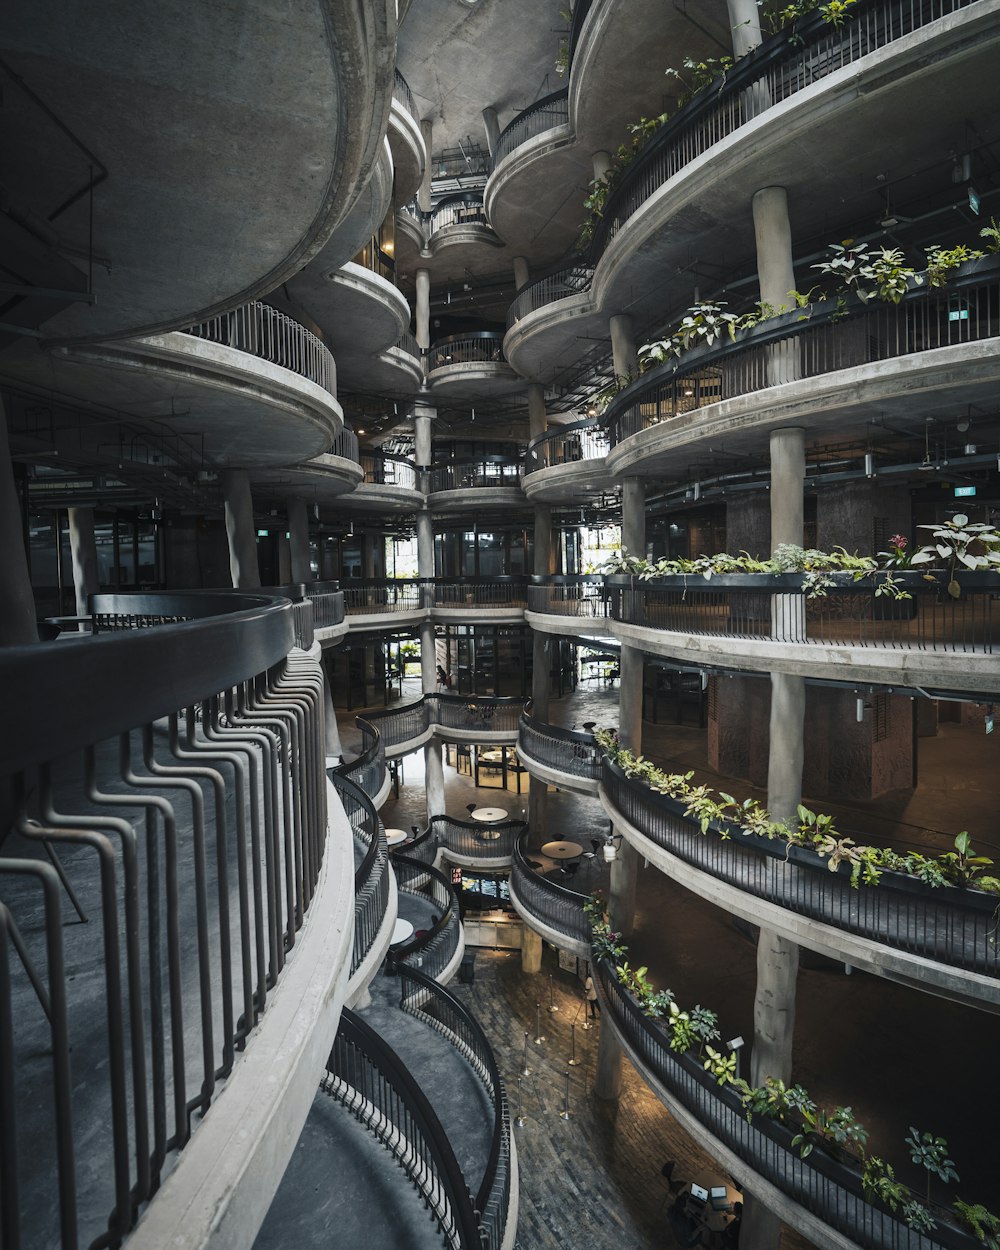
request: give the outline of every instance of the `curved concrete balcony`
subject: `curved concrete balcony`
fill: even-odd
[[[418,487],[416,468],[413,462],[401,457],[378,452],[363,451],[359,456],[364,478],[363,482],[352,494],[350,502],[351,511],[396,512],[418,512],[424,504],[424,495]]]
[[[369,718],[356,717],[356,723],[361,733],[362,749],[355,759],[343,762],[328,771],[332,779],[343,778],[351,782],[370,801],[376,812],[387,799],[391,786],[391,778],[386,767],[386,749],[378,728]]]
[[[314,637],[321,646],[334,644],[348,633],[343,592],[339,590],[338,582],[313,582],[304,584],[304,594],[312,607]]]
[[[393,852],[391,858],[393,871],[397,881],[400,917],[414,924],[414,935],[393,947],[392,956],[394,961],[417,969],[443,986],[457,974],[465,949],[464,934],[455,891],[448,877],[433,865],[405,854],[405,844],[401,851]]]
[[[526,712],[520,717],[517,742],[518,757],[531,775],[569,791],[594,795],[598,793],[601,770],[602,752],[595,742],[592,732],[568,730],[542,722]]]
[[[474,510],[481,511],[484,507],[507,510],[514,509],[521,510],[529,506],[520,485],[524,468],[520,460],[491,459],[480,461],[443,464],[432,468],[428,476],[428,507],[436,512]]]
[[[600,577],[533,578],[528,588],[527,623],[543,632],[587,636],[611,635],[646,652],[695,665],[754,672],[772,671],[837,681],[853,681],[900,688],[915,687],[991,695],[1000,691],[996,652],[999,642],[992,604],[999,583],[995,574],[957,573],[963,594],[956,600],[946,594],[947,575],[938,569],[936,582],[928,583],[920,573],[900,573],[899,582],[910,598],[899,600],[876,595],[874,581],[854,582],[852,575],[834,574],[827,596],[806,597],[801,574],[676,577],[638,583],[627,577],[608,577],[602,590]]]
[[[368,362],[366,375],[369,386],[374,392],[392,394],[398,393],[415,394],[422,385],[424,375],[421,351],[413,335],[407,331],[393,344]]]
[[[466,280],[469,272],[484,274],[494,273],[504,262],[497,254],[505,245],[488,223],[480,196],[468,192],[442,200],[431,213],[423,213],[413,203],[398,211],[396,217],[397,264],[408,273],[423,262],[434,261],[429,267],[436,283],[454,283]]]
[[[820,1148],[802,1158],[798,1144],[792,1145],[797,1126],[757,1115],[749,1121],[740,1099],[728,1086],[721,1086],[692,1054],[678,1054],[669,1048],[667,1032],[643,1014],[634,997],[622,986],[609,961],[597,959],[593,974],[602,1007],[602,1028],[611,1028],[646,1083],[683,1127],[717,1160],[722,1170],[740,1178],[740,1183],[773,1213],[822,1250],[846,1250],[850,1247],[878,1250],[973,1250],[979,1242],[950,1222],[923,1233],[907,1227],[901,1211],[865,1199],[859,1158],[849,1163]],[[937,1209],[935,1215],[951,1214]]]
[[[357,437],[350,429],[344,429],[338,435],[329,451],[302,463],[277,469],[255,470],[250,476],[255,498],[263,499],[272,498],[281,504],[291,496],[303,498],[312,503],[330,503],[355,490],[364,476],[359,460]]]
[[[356,189],[352,209],[306,268],[307,273],[317,271],[321,274],[335,272],[357,255],[373,236],[377,234],[392,204],[394,170],[392,154],[388,140],[383,135],[374,165],[367,180]]]
[[[531,502],[561,502],[576,503],[605,493],[614,482],[607,464],[609,442],[607,430],[594,418],[551,429],[528,444],[523,490]]]
[[[418,580],[363,579],[342,584],[345,610],[350,632],[357,632],[390,628],[401,628],[418,623],[425,618],[426,612],[421,595],[421,584]]]
[[[7,376],[49,388],[55,383],[64,397],[124,413],[141,413],[150,430],[148,443],[135,436],[135,446],[109,439],[104,424],[82,425],[54,433],[53,448],[68,463],[108,464],[127,477],[131,468],[147,474],[151,464],[161,464],[164,471],[180,472],[189,461],[221,467],[263,468],[299,462],[327,451],[342,430],[343,414],[336,397],[336,371],[333,357],[322,343],[301,325],[266,305],[251,304],[184,332],[42,351],[33,344],[20,344],[4,355]]]
[[[677,279],[686,255],[717,253],[723,245],[735,255],[753,254],[752,193],[762,185],[784,185],[805,220],[822,220],[831,200],[840,193],[855,154],[867,151],[867,137],[891,118],[898,127],[899,145],[893,150],[907,168],[921,169],[928,142],[948,123],[932,102],[938,93],[960,92],[974,116],[989,116],[989,65],[1000,37],[993,0],[958,1],[944,17],[936,7],[915,8],[904,0],[876,0],[860,19],[832,30],[817,13],[797,28],[770,38],[726,75],[725,83],[704,89],[663,126],[621,177],[597,224],[589,255],[596,269],[590,293],[568,298],[552,289],[548,294],[562,305],[542,307],[535,292],[535,311],[521,317],[504,341],[509,360],[524,377],[544,381],[546,359],[567,365],[583,356],[587,334],[606,334],[607,318],[625,304],[639,321],[653,321],[685,298]]]
[[[712,440],[738,453],[760,452],[771,430],[786,423],[804,425],[808,438],[824,442],[867,436],[874,404],[888,424],[921,439],[927,417],[954,413],[958,404],[983,403],[997,386],[1000,339],[1000,257],[967,262],[944,289],[913,288],[900,303],[868,306],[851,297],[841,310],[823,302],[803,321],[801,312],[782,314],[724,344],[692,349],[679,359],[656,367],[614,398],[603,419],[612,446],[606,461],[612,473],[683,477]]]
[[[523,835],[515,842],[510,875],[510,896],[513,907],[524,922],[545,940],[584,959],[590,960],[590,925],[583,911],[586,895],[541,875],[533,866],[530,853],[525,846],[527,835]]]
[[[495,696],[465,696],[430,693],[411,703],[366,713],[363,721],[377,732],[386,758],[395,758],[407,754],[435,739],[446,742],[475,743],[482,745],[512,745],[518,738],[518,721],[524,705],[521,699]]]
[[[525,833],[527,826],[524,820],[507,820],[487,825],[473,820],[463,821],[447,816],[433,816],[430,825],[438,851],[438,861],[475,869],[492,870],[510,868],[516,842]]]
[[[422,181],[429,157],[421,130],[419,115],[410,89],[401,73],[396,68],[389,119],[388,142],[391,149],[396,181],[395,191],[398,202],[408,202],[416,193]]]
[[[38,11],[20,0],[9,8],[5,25],[10,143],[4,185],[19,218],[45,221],[64,243],[82,244],[80,269],[86,274],[89,221],[93,219],[93,300],[6,314],[15,324],[44,325],[48,339],[93,341],[174,330],[270,292],[298,271],[338,227],[377,158],[389,109],[396,5],[300,7],[279,16],[265,7],[249,11],[212,7],[187,26],[157,4],[141,0],[114,20],[96,10],[81,14],[59,5],[49,15],[40,39]],[[219,247],[219,240],[243,239],[250,231],[254,247]],[[46,153],[47,177],[37,179],[38,152]],[[86,295],[86,280],[77,273],[79,294]]]
[[[617,829],[651,864],[698,895],[753,924],[774,929],[788,939],[834,959],[915,988],[995,1013],[1000,1012],[1000,954],[990,937],[996,898],[970,888],[942,887],[936,890],[905,874],[885,871],[876,886],[852,887],[849,865],[831,873],[828,860],[809,850],[714,825],[703,835],[697,818],[684,815],[684,804],[650,790],[644,783],[628,778],[607,756],[602,763],[601,802]]]
[[[460,623],[523,622],[526,605],[527,577],[501,577],[487,580],[478,578],[462,579],[435,578],[431,584],[433,589],[432,619],[441,622],[455,621]]]
[[[0,1061],[4,1086],[17,1094],[5,1109],[4,1231],[23,1244],[88,1244],[129,1239],[146,1248],[220,1235],[234,1244],[251,1244],[316,1089],[315,1073],[335,1034],[349,971],[353,868],[350,825],[322,771],[323,680],[315,657],[297,648],[296,609],[285,597],[214,593],[141,596],[104,596],[102,606],[115,617],[114,632],[4,650],[3,682],[14,707],[49,682],[74,692],[78,710],[9,719],[1,731],[6,783],[21,805],[0,866],[3,937],[19,950],[3,980],[5,1043]],[[63,955],[65,909],[77,911],[70,962]],[[262,780],[271,799],[257,802]],[[86,1184],[76,1170],[87,1157]]]
[[[471,401],[504,395],[523,389],[523,382],[503,357],[503,334],[491,331],[479,331],[450,336],[439,340],[431,347],[428,360],[427,386],[435,396],[445,399],[466,399]]]

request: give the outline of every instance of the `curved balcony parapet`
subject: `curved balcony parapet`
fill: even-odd
[[[539,99],[520,112],[501,132],[492,157],[492,169],[496,169],[504,159],[519,147],[535,137],[557,127],[565,125],[569,122],[568,88],[564,87]]]
[[[433,608],[446,610],[493,609],[500,611],[522,611],[526,606],[527,576],[508,576],[487,579],[471,578],[448,579],[438,578],[427,584],[431,586],[433,594]]]
[[[584,621],[599,621],[606,630],[609,613],[609,597],[605,579],[602,575],[585,574],[575,575],[532,576],[527,591],[527,608],[529,612],[541,615],[579,618]]]
[[[304,584],[304,592],[313,609],[312,622],[314,632],[334,630],[345,623],[345,609],[344,596],[337,582],[315,582]]]
[[[360,450],[357,436],[352,429],[345,427],[330,446],[328,454],[349,461],[354,464],[360,464]]]
[[[399,70],[395,68],[392,96],[393,101],[406,112],[419,127],[420,117],[410,87]]]
[[[996,897],[971,888],[931,887],[903,873],[883,871],[877,885],[852,887],[849,864],[831,872],[829,859],[805,848],[751,835],[737,828],[713,824],[704,836],[697,818],[684,815],[684,805],[627,776],[606,756],[602,764],[601,801],[615,825],[651,862],[695,892],[753,923],[772,926],[796,942],[836,959],[899,982],[1000,1013],[1000,952],[992,938]]]
[[[503,333],[483,330],[452,335],[438,340],[431,346],[428,357],[428,373],[457,365],[480,364],[495,364],[506,365],[503,349]]]
[[[866,304],[853,295],[840,304],[831,300],[814,306],[808,314],[800,310],[783,313],[710,347],[696,347],[646,373],[612,400],[603,418],[612,449],[645,428],[662,425],[668,431],[672,420],[725,400],[867,364],[1000,336],[1000,257],[992,256],[964,263],[945,288],[913,287],[899,303]]]
[[[369,722],[369,729],[377,732],[386,754],[395,756],[414,750],[436,736],[445,741],[512,742],[516,739],[518,719],[525,703],[521,699],[490,696],[464,696],[429,693],[412,703],[366,713],[365,721],[357,717],[359,727]]]
[[[792,1142],[798,1127],[758,1115],[749,1120],[740,1097],[727,1086],[720,1086],[697,1058],[670,1050],[668,1034],[642,1012],[637,1002],[621,985],[608,961],[595,957],[592,967],[604,1014],[604,1027],[612,1027],[643,1077],[681,1123],[729,1173],[739,1176],[747,1189],[762,1200],[765,1206],[822,1250],[845,1250],[847,1246],[871,1250],[974,1250],[980,1243],[953,1225],[940,1222],[930,1231],[922,1232],[907,1226],[901,1211],[865,1199],[860,1172],[817,1147],[803,1159],[799,1145]]]
[[[171,1244],[185,1206],[160,1201],[168,1188],[186,1193],[195,1176],[213,1217],[229,1228],[243,1206],[262,1213],[302,1123],[314,1083],[314,1051],[328,1049],[346,989],[350,943],[341,923],[350,906],[349,832],[323,776],[323,679],[315,658],[295,648],[294,609],[288,599],[236,591],[143,598],[147,624],[91,636],[2,649],[0,671],[13,713],[0,726],[0,800],[14,831],[36,847],[39,858],[0,858],[2,925],[18,951],[0,984],[0,1015],[6,1022],[0,1054],[0,1085],[17,1093],[4,1110],[4,1171],[0,1186],[6,1231],[16,1240],[22,1218],[31,1244],[104,1244],[124,1239],[147,1203],[138,1245]],[[224,1081],[227,1104],[255,1130],[234,1149],[212,1105]],[[38,691],[50,686],[73,694],[50,715],[38,706]],[[272,1064],[280,1037],[283,1082],[263,1091],[261,1068]],[[63,959],[63,911],[77,911],[71,965]],[[91,1057],[84,1084],[70,1078],[71,1051]],[[97,1170],[78,1185],[74,1161],[84,1154]],[[275,1171],[275,1136],[290,1145]],[[46,904],[46,925],[38,924],[40,894]],[[289,1038],[290,1014],[302,1020]]]
[[[419,361],[422,359],[422,351],[414,335],[408,331],[400,337],[395,346],[399,351],[403,352]]]
[[[421,214],[425,235],[428,242],[440,231],[453,226],[478,225],[488,226],[482,196],[464,193],[443,200],[428,214]]]
[[[610,448],[608,432],[603,423],[596,418],[589,419],[551,429],[531,441],[528,446],[524,472],[526,476],[551,467],[582,462],[604,461]]]
[[[425,974],[403,963],[397,968],[400,980],[400,1007],[446,1038],[469,1063],[481,1082],[492,1113],[489,1153],[478,1186],[470,1179],[469,1189],[478,1225],[475,1243],[458,1243],[462,1250],[500,1250],[511,1243],[513,1227],[516,1223],[516,1153],[511,1132],[510,1111],[502,1078],[491,1046],[481,1025],[463,1003]]]
[[[350,781],[378,808],[387,796],[390,781],[386,767],[386,750],[379,729],[367,719],[357,717],[356,721],[362,737],[362,752],[352,761],[346,762],[329,771],[330,778],[341,777]]]
[[[422,615],[424,609],[420,582],[416,580],[371,579],[348,582],[343,588],[345,611],[350,624],[357,622],[358,627],[364,627],[361,623],[362,618],[413,614]]]
[[[569,297],[584,294],[590,291],[595,269],[588,260],[580,259],[529,285],[519,292],[512,303],[508,314],[507,327],[508,331],[529,314],[543,307]]]
[[[515,843],[528,826],[521,820],[510,820],[489,824],[472,820],[464,821],[444,815],[432,817],[429,824],[438,847],[451,860],[467,866],[510,866]]]
[[[522,919],[548,939],[564,946],[583,958],[589,958],[590,926],[583,909],[587,896],[543,877],[532,867],[530,851],[526,848],[527,834],[523,834],[516,842],[512,861],[510,881],[512,903]]]
[[[505,487],[519,489],[524,469],[523,462],[519,459],[504,460],[491,458],[487,460],[444,464],[432,467],[428,476],[429,489],[432,494],[445,491]]]
[[[591,732],[570,730],[548,724],[525,712],[520,716],[517,746],[519,757],[531,774],[573,790],[596,794],[601,775],[601,762],[603,755]]]
[[[416,467],[413,462],[403,457],[385,453],[366,452],[360,453],[359,460],[364,473],[364,485],[389,486],[415,491],[417,487]]]
[[[352,827],[359,852],[355,876],[354,938],[351,968],[352,977],[366,961],[374,969],[384,956],[384,949],[378,949],[370,959],[378,937],[382,934],[387,948],[389,934],[385,933],[385,921],[390,898],[390,876],[388,851],[384,829],[371,799],[358,783],[341,770],[333,770],[332,780]]]
[[[455,892],[448,878],[434,866],[407,854],[396,852],[390,858],[400,894],[413,894],[433,908],[438,919],[423,932],[418,931],[405,942],[396,944],[391,952],[393,960],[415,968],[442,984],[454,975],[464,950],[464,943]]]
[[[317,384],[336,398],[336,369],[333,356],[319,338],[291,318],[266,304],[255,301],[186,329],[185,334],[233,348],[281,366]]]

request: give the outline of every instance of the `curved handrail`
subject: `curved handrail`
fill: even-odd
[[[486,579],[436,578],[430,583],[433,589],[433,607],[522,608],[526,605],[527,576],[499,576]]]
[[[587,619],[607,618],[609,609],[609,601],[604,577],[599,575],[562,575],[547,577],[533,574],[527,590],[527,610],[534,613],[567,616],[575,616]]]
[[[676,359],[654,367],[613,398],[602,419],[613,446],[642,429],[720,401],[782,383],[808,379],[850,367],[997,336],[1000,331],[996,310],[1000,301],[1000,256],[990,256],[962,264],[944,288],[913,287],[899,303],[866,304],[853,294],[844,301],[827,301],[814,306],[808,315],[797,309],[768,319],[710,347],[694,347]],[[955,321],[949,317],[955,298],[964,299],[963,309],[968,315]]]
[[[517,719],[525,701],[517,697],[451,695],[431,692],[408,704],[366,712],[365,717],[374,733],[376,722],[381,743],[386,750],[417,739],[437,726],[449,729],[458,729],[471,734],[481,732],[516,734]]]
[[[471,224],[488,225],[481,195],[476,195],[467,192],[441,200],[430,214],[420,213],[420,219],[425,229],[428,240],[439,231],[450,226]]]
[[[519,719],[518,752],[523,758],[535,760],[546,766],[571,775],[596,780],[600,778],[603,753],[595,741],[592,733],[565,729],[545,723],[524,712]]]
[[[573,940],[589,944],[590,925],[583,909],[587,896],[540,875],[531,865],[530,853],[525,845],[530,834],[526,831],[516,841],[511,868],[511,888],[516,898],[532,916],[548,927]]]
[[[367,615],[380,615],[392,612],[404,613],[422,610],[421,583],[416,579],[353,579],[343,585],[345,611],[348,616]]]
[[[233,348],[284,367],[312,381],[336,397],[336,369],[333,355],[317,336],[285,314],[259,301],[253,301],[234,310],[185,329],[183,333]]]
[[[408,331],[405,331],[393,346],[420,360],[422,359],[422,351],[414,335]]]
[[[354,463],[359,463],[360,450],[357,434],[346,426],[334,440],[329,450],[329,454],[348,460]]]
[[[569,118],[568,88],[564,87],[537,100],[519,113],[500,133],[493,153],[491,169],[495,170],[502,160],[518,147],[537,135],[567,122]]]
[[[856,936],[948,966],[1000,978],[1000,951],[993,940],[996,897],[971,889],[951,887],[932,888],[905,874],[884,871],[876,887],[852,888],[848,865],[831,873],[828,859],[802,847],[789,847],[782,841],[750,836],[737,829],[710,825],[712,836],[702,836],[698,819],[684,815],[684,804],[628,778],[617,764],[605,755],[602,765],[601,789],[608,804],[645,837],[680,860],[752,896]]]
[[[604,1010],[640,1065],[663,1087],[717,1140],[742,1160],[749,1169],[864,1250],[927,1250],[928,1246],[942,1246],[952,1250],[972,1250],[980,1244],[966,1233],[939,1223],[932,1234],[909,1229],[902,1217],[880,1203],[869,1203],[864,1197],[860,1173],[815,1148],[805,1159],[791,1143],[797,1128],[759,1115],[749,1121],[739,1096],[726,1086],[720,1086],[695,1058],[671,1051],[665,1033],[643,1014],[634,998],[622,987],[610,963],[594,954],[592,963]]]
[[[410,115],[419,128],[419,116],[411,90],[404,77],[397,68],[394,72],[394,78],[392,98],[397,103]]]
[[[503,1243],[510,1196],[511,1174],[510,1115],[503,1081],[491,1046],[480,1023],[457,998],[431,978],[407,965],[398,968],[400,978],[401,1008],[425,1020],[447,1036],[472,1064],[493,1105],[494,1113],[489,1157],[475,1199],[475,1208],[479,1222],[479,1232],[484,1250],[500,1250]]]
[[[426,932],[416,933],[405,942],[392,946],[393,961],[411,962],[433,978],[440,976],[448,966],[458,947],[459,923],[455,892],[447,876],[431,864],[403,852],[412,850],[409,845],[396,852],[390,852],[392,865],[400,891],[413,893],[428,899],[439,911],[438,920]]]
[[[476,331],[446,337],[435,342],[429,350],[428,372],[453,365],[476,363],[507,364],[503,351],[503,333],[498,331]]]
[[[432,468],[428,476],[428,488],[431,493],[450,490],[486,487],[519,487],[524,471],[524,463],[519,459],[503,460],[492,458],[478,461],[464,462],[451,462]]]
[[[354,942],[352,955],[351,974],[357,971],[373,946],[385,916],[389,897],[389,858],[384,829],[371,800],[361,787],[347,776],[334,770],[330,775],[355,835],[365,849],[355,871],[355,889]]]
[[[559,464],[604,459],[609,449],[609,441],[607,431],[601,418],[593,417],[551,429],[531,440],[527,449],[525,475]]]
[[[377,727],[368,719],[358,716],[355,721],[362,735],[362,751],[354,760],[342,763],[329,771],[331,777],[338,777],[346,779],[356,786],[372,801],[380,792],[385,782],[386,767],[385,762],[385,744]]]
[[[523,288],[516,296],[508,312],[507,323],[508,331],[524,317],[540,308],[564,298],[579,294],[590,289],[594,273],[594,266],[587,258],[579,257],[552,273]]]
[[[445,815],[432,816],[429,824],[438,845],[453,854],[469,859],[484,861],[493,860],[510,861],[517,838],[528,827],[523,820],[507,820],[490,824],[469,820],[461,820]]]
[[[446,1134],[428,1099],[401,1059],[361,1017],[345,1008],[320,1089],[342,1103],[396,1158],[410,1182],[416,1186],[450,1250],[481,1250],[480,1228],[465,1178]]]
[[[414,462],[405,457],[389,453],[364,451],[359,454],[359,462],[364,472],[364,485],[389,485],[413,490],[417,488],[417,471]]]

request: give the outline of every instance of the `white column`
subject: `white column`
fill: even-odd
[[[94,510],[90,507],[70,507],[68,511],[68,523],[74,582],[76,610],[77,615],[86,615],[88,596],[99,591],[98,567],[94,525]]]
[[[482,114],[486,135],[488,150],[491,158],[495,159],[495,154],[501,131],[498,121],[497,113],[495,108],[488,106],[482,110]]]
[[[758,276],[761,301],[776,311],[792,307],[794,302],[789,293],[795,289],[791,232],[786,191],[783,187],[769,187],[758,190],[753,196],[752,205],[756,243]],[[768,380],[772,386],[795,380],[799,375],[799,346],[795,338],[768,347]]]
[[[733,57],[738,59],[758,46],[763,41],[760,23],[760,15],[756,0],[727,0],[728,12],[732,35]]]
[[[243,589],[255,589],[261,586],[258,561],[252,499],[248,475],[245,470],[227,470],[222,475],[226,526],[229,545],[231,577],[234,588]]]
[[[633,378],[638,376],[638,362],[632,317],[627,314],[618,314],[610,317],[610,329],[614,371],[616,376],[622,378]]]
[[[522,256],[515,256],[512,263],[515,287],[518,292],[530,283],[530,274],[527,260]]]
[[[307,504],[303,498],[289,498],[286,505],[289,530],[290,578],[293,583],[304,583],[312,580],[309,546],[309,525]]]
[[[428,360],[424,353],[430,346],[430,271],[424,268],[416,270],[415,317],[415,335],[418,345],[422,351],[422,363],[424,374],[427,374]]]

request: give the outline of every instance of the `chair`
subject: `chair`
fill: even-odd
[[[470,816],[470,818],[477,808],[477,804],[473,803],[466,804],[466,809]]]
[[[580,865],[578,860],[562,864],[559,871],[568,878],[572,878],[579,869]]]
[[[659,1210],[662,1212],[663,1207],[669,1197],[676,1197],[685,1186],[685,1182],[673,1179],[673,1174],[676,1167],[676,1161],[672,1160],[668,1160],[663,1165],[661,1169],[661,1175],[666,1179],[668,1188],[662,1199]]]

